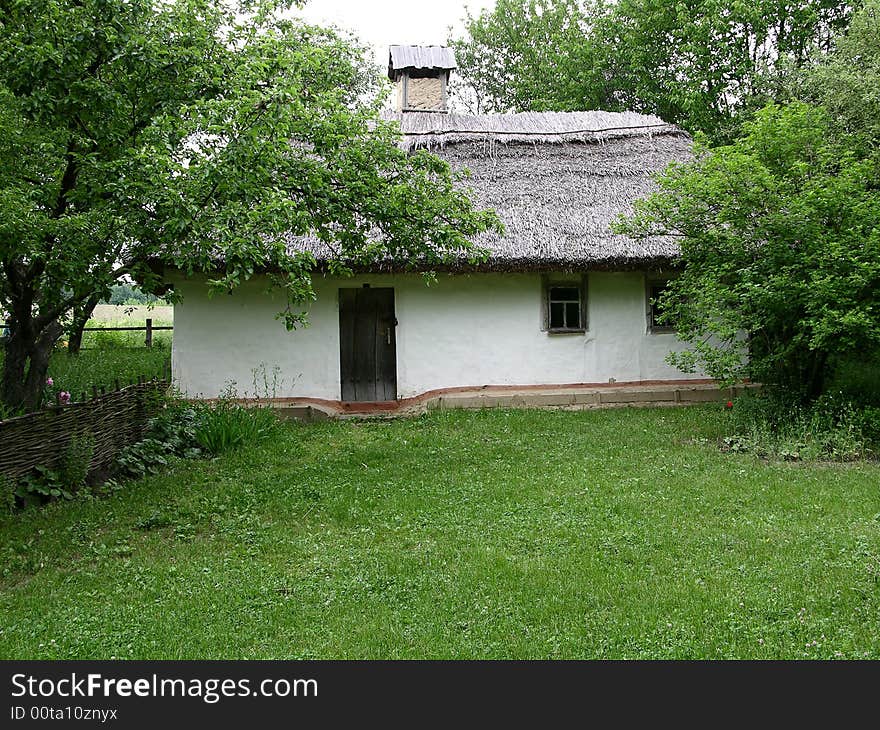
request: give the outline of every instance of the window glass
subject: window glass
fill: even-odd
[[[562,303],[550,302],[550,320],[549,325],[551,329],[561,329],[565,327],[565,305]]]
[[[553,286],[548,289],[549,307],[549,329],[554,330],[579,330],[584,328],[581,318],[581,291],[579,287],[571,286]]]
[[[579,301],[580,297],[579,289],[574,287],[551,287],[551,300],[558,301]]]

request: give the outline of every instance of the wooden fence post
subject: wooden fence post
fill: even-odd
[[[145,344],[147,348],[152,348],[152,334],[153,336],[152,328],[153,322],[152,318],[146,318],[146,329]]]

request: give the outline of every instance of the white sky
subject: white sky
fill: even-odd
[[[478,15],[482,9],[494,6],[496,0],[436,0],[432,2],[421,2],[414,0],[311,0],[300,13],[309,22],[321,25],[333,25],[350,31],[364,43],[374,48],[377,63],[387,67],[388,46],[393,44],[414,45],[443,45],[448,38],[450,25],[458,36],[461,32],[466,7],[474,15]]]

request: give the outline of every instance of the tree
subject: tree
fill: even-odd
[[[677,325],[679,337],[691,345],[687,352],[671,355],[669,361],[687,371],[702,368],[716,378],[729,381],[744,377],[791,390],[809,401],[822,393],[832,359],[875,348],[880,342],[880,182],[876,158],[862,158],[839,143],[825,110],[799,101],[784,107],[769,105],[745,125],[745,136],[730,146],[699,150],[695,162],[672,167],[660,178],[660,190],[637,207],[637,215],[620,228],[633,235],[674,235],[680,240],[682,270],[665,295],[664,307]]]
[[[834,52],[794,79],[793,96],[812,103],[823,105],[828,112],[834,133],[860,154],[869,155],[880,151],[880,0],[868,0],[860,11],[854,16],[846,34],[836,40]]]
[[[833,34],[847,26],[851,12],[850,3],[833,0],[801,0],[781,3],[776,0],[690,0],[620,0],[615,3],[598,0],[500,0],[494,9],[466,19],[467,36],[454,42],[471,97],[480,98],[485,110],[506,111],[607,109],[655,114],[692,132],[702,131],[719,143],[735,138],[740,122],[769,100],[782,100],[790,71],[805,65],[816,51],[828,52]]]
[[[834,362],[866,355],[880,346],[880,88],[880,0],[870,0],[853,18],[849,32],[835,40],[834,49],[790,80],[789,94],[802,98],[783,106],[769,104],[744,126],[745,136],[732,144],[712,149],[698,148],[695,162],[672,167],[660,178],[660,191],[638,206],[637,214],[619,228],[634,235],[664,234],[677,236],[682,245],[681,274],[670,286],[665,303],[683,338],[692,345],[688,352],[670,359],[685,370],[700,367],[727,381],[743,376],[788,389],[810,400],[821,393]]]
[[[78,355],[81,350],[84,330],[95,309],[101,298],[101,293],[93,293],[88,299],[73,306],[69,324],[67,328],[68,340],[67,349],[68,355],[73,356]]]
[[[473,113],[524,111],[562,111],[574,109],[607,108],[608,96],[592,33],[591,21],[602,13],[599,2],[586,4],[577,0],[498,0],[494,8],[474,17],[468,12],[465,21],[467,38],[449,40],[456,52],[458,76],[453,77],[453,96],[455,103]]]
[[[289,327],[303,320],[297,304],[312,296],[310,278],[315,258],[289,251],[290,237],[316,235],[332,252],[331,270],[338,273],[388,255],[402,262],[438,263],[458,254],[475,255],[468,237],[498,223],[493,214],[475,211],[445,163],[426,153],[407,155],[398,148],[399,129],[379,120],[375,70],[366,65],[362,51],[333,33],[280,17],[285,2],[252,0],[235,9],[218,0],[0,0],[0,307],[8,312],[13,332],[6,345],[0,388],[0,400],[13,410],[38,406],[51,351],[71,313],[96,297],[107,297],[114,282],[133,279],[148,291],[156,290],[161,264],[170,263],[187,272],[208,271],[212,289],[228,291],[259,271],[273,271],[272,282],[286,293],[288,304],[282,315]]]

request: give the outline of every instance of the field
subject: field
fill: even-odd
[[[92,324],[101,322],[118,324],[120,326],[127,324],[134,326],[142,326],[148,317],[153,319],[156,324],[162,323],[173,324],[173,306],[165,305],[159,305],[152,307],[145,305],[118,305],[102,304],[95,307],[92,318]]]
[[[689,408],[588,411],[482,411],[438,413],[412,420],[287,424],[273,440],[212,460],[181,463],[169,474],[130,484],[109,498],[55,504],[1,521],[0,658],[842,658],[880,658],[880,466],[864,463],[841,465],[765,462],[748,455],[719,452],[716,442],[728,414],[715,405]]]
[[[152,318],[154,326],[173,326],[173,306],[158,306],[151,308],[144,306],[116,305],[98,305],[87,327],[144,327],[147,318]],[[109,350],[124,348],[144,348],[145,333],[141,331],[120,332],[116,331],[100,332],[86,331],[83,338],[83,348]],[[173,331],[161,330],[153,333],[153,347],[170,349]]]

